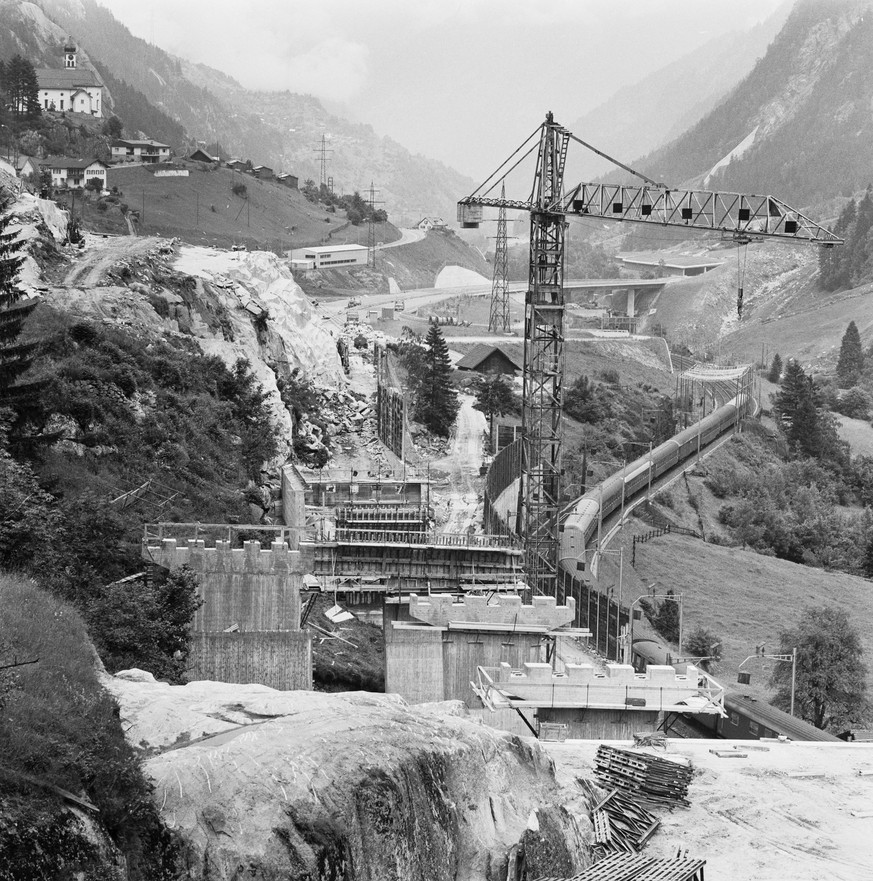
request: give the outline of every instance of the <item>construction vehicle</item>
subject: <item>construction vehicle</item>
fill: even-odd
[[[537,592],[558,597],[559,533],[564,362],[564,291],[565,233],[569,218],[584,217],[720,232],[741,247],[758,239],[769,238],[831,246],[843,243],[836,235],[774,197],[676,189],[655,181],[581,140],[554,120],[550,111],[543,122],[472,194],[458,201],[458,221],[463,228],[477,228],[483,221],[484,207],[529,211],[531,216],[529,278],[525,309],[521,476],[516,517],[516,532],[523,538],[528,581]],[[644,182],[638,185],[580,183],[566,190],[563,171],[572,140]],[[503,189],[509,176],[529,156],[536,156],[531,192],[521,198],[507,198]],[[743,305],[742,279],[738,277],[737,308],[741,316]]]

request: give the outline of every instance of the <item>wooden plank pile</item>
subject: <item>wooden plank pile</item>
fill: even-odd
[[[595,844],[593,848],[597,860],[613,853],[638,853],[661,824],[659,819],[649,812],[635,803],[631,798],[614,789],[590,810],[595,833]]]
[[[618,788],[633,795],[635,800],[645,803],[673,807],[677,805],[688,806],[687,791],[693,770],[689,764],[683,764],[646,753],[628,751],[601,744],[598,749],[595,761],[595,775],[599,782],[609,789]]]
[[[678,856],[674,859],[659,859],[640,854],[625,854],[611,855],[570,878],[544,877],[536,881],[704,881],[704,871],[705,861]]]

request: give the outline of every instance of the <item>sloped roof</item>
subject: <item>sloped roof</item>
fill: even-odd
[[[170,149],[168,145],[149,139],[116,139],[111,142],[111,146],[116,147],[121,146],[140,147],[146,146]]]
[[[54,156],[39,160],[39,164],[44,167],[75,169],[85,169],[95,164],[99,164],[105,168],[105,164],[98,160],[93,158],[85,159],[78,159],[67,157]]]
[[[473,349],[462,357],[455,366],[460,369],[468,369],[475,370],[484,360],[495,352],[499,352],[511,362],[517,369],[521,370],[523,365],[517,356],[511,351],[499,345],[491,344],[481,343],[476,345]]]
[[[59,89],[70,90],[80,87],[102,87],[102,84],[94,72],[86,68],[75,68],[73,69],[37,69],[36,74],[40,89]]]

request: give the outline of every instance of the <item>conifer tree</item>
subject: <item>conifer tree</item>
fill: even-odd
[[[440,436],[447,437],[456,420],[460,405],[457,393],[452,383],[453,368],[451,364],[448,348],[440,328],[436,325],[432,325],[426,337],[427,350],[424,355],[424,373],[419,389],[415,418],[424,424],[434,433]]]
[[[774,356],[769,370],[767,376],[768,381],[775,384],[780,382],[783,366],[781,357],[777,352]]]
[[[24,243],[16,232],[7,231],[13,217],[3,209],[0,213],[0,406],[14,397],[13,383],[30,365],[35,347],[33,343],[21,344],[17,342],[25,319],[36,306],[36,299],[21,303],[23,295],[17,283],[17,278],[25,256],[21,253]],[[5,194],[0,194],[0,204],[6,204]]]
[[[864,365],[864,357],[859,333],[855,321],[850,321],[842,339],[840,352],[836,369],[840,387],[848,388],[856,384]]]

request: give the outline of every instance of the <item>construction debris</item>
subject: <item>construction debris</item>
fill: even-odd
[[[536,881],[703,881],[703,871],[706,861],[677,856],[673,859],[659,859],[639,854],[613,854],[581,872],[569,878],[543,877]]]
[[[614,789],[594,807],[591,813],[595,832],[595,844],[593,849],[597,859],[605,857],[612,853],[638,853],[662,823],[659,819],[636,803],[627,796]]]
[[[616,787],[633,794],[636,799],[645,803],[673,806],[678,804],[688,806],[687,791],[692,774],[691,764],[666,759],[646,753],[632,752],[601,744],[598,749],[595,761],[595,777],[609,789]]]

